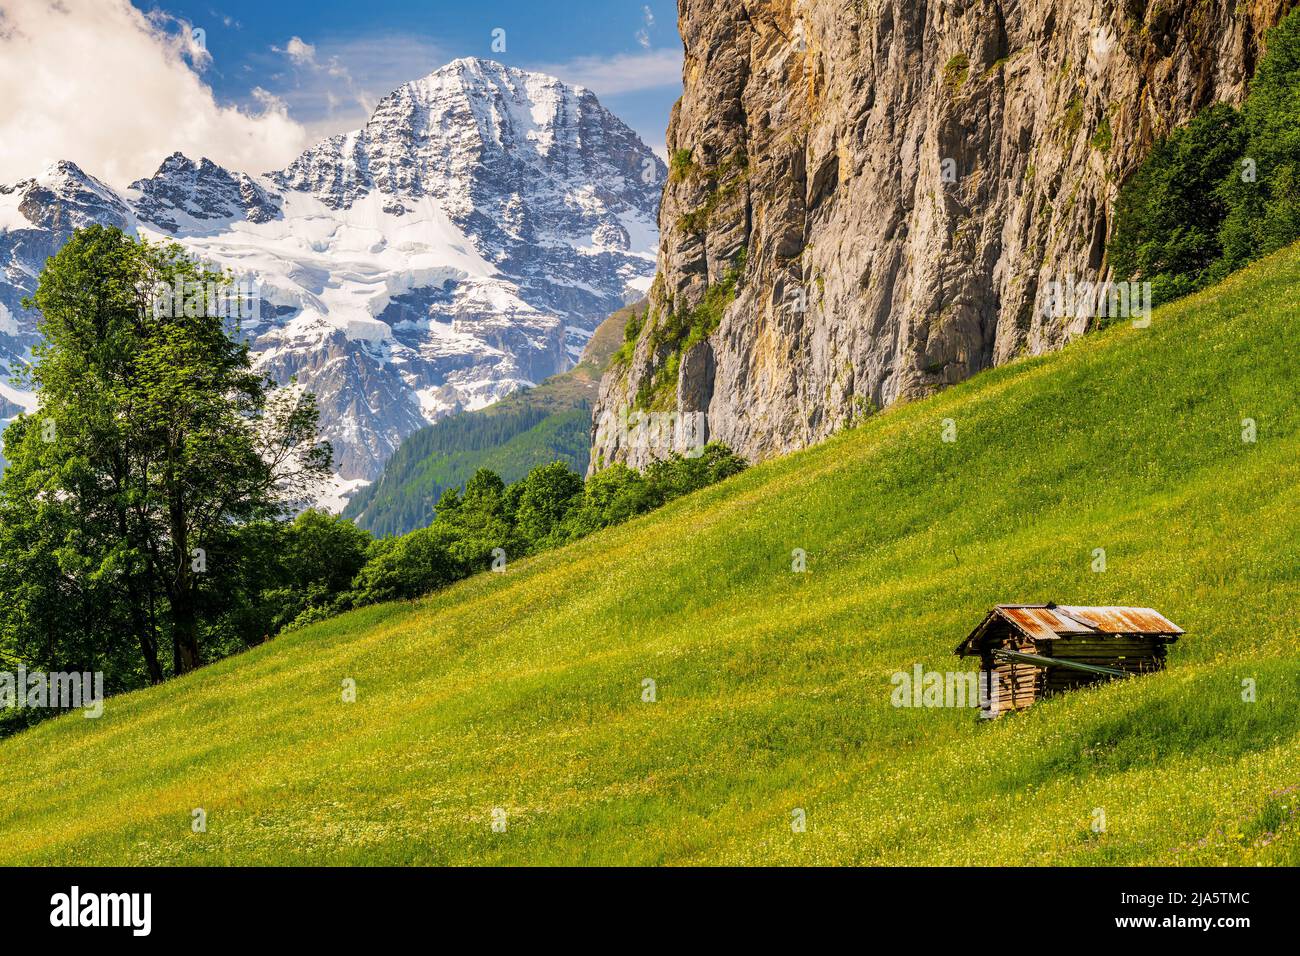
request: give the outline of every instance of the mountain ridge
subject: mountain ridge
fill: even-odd
[[[322,432],[336,447],[336,482],[327,502],[340,508],[347,493],[373,479],[404,436],[457,410],[479,408],[573,366],[588,337],[608,314],[644,293],[654,269],[655,211],[667,167],[587,89],[488,60],[464,57],[392,91],[362,128],[314,144],[283,170],[253,176],[173,153],[154,172],[119,193],[67,160],[0,192],[0,374],[6,380],[26,362],[37,339],[34,316],[21,307],[45,261],[78,226],[100,221],[157,240],[179,240],[192,254],[260,282],[258,312],[245,326],[256,366],[282,385],[293,380],[317,393],[322,410]],[[12,406],[31,402],[7,386],[0,396]]]

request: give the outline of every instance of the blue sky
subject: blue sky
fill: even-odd
[[[648,144],[661,151],[670,108],[680,93],[681,46],[676,27],[676,4],[665,0],[582,2],[555,0],[480,0],[476,3],[411,0],[281,2],[277,0],[132,0],[136,8],[165,30],[179,33],[186,23],[201,30],[208,57],[195,64],[219,104],[255,109],[271,95],[316,137],[357,127],[375,102],[392,89],[461,56],[484,56],[518,67],[542,70],[591,87],[604,104],[641,134]],[[495,30],[503,30],[505,51],[492,50]]]

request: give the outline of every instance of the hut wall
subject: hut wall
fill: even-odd
[[[1142,673],[1160,669],[1164,666],[1166,651],[1164,642],[1158,638],[1118,636],[1114,637],[1076,637],[1040,642],[1039,653],[1052,657],[1119,669],[1134,673]]]
[[[1114,637],[1075,637],[1041,642],[1040,653],[1050,657],[1117,669],[1134,674],[1147,673],[1163,668],[1166,655],[1165,643],[1160,638],[1121,635]],[[1044,696],[1071,690],[1104,680],[1108,678],[1058,667],[1047,668],[1044,684]]]
[[[982,698],[982,710],[993,715],[1026,708],[1038,700],[1043,694],[1043,669],[1026,664],[1014,663],[1000,663],[985,669],[992,674],[991,686]],[[982,682],[989,679],[981,674]]]

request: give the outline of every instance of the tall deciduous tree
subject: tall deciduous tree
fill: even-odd
[[[276,390],[251,367],[248,347],[213,293],[229,280],[189,258],[178,244],[154,245],[98,225],[78,232],[47,264],[31,303],[41,314],[42,343],[27,374],[38,395],[38,410],[14,423],[4,434],[9,467],[0,481],[0,633],[23,653],[58,664],[70,653],[118,654],[127,634],[134,641],[145,678],[156,683],[164,677],[162,648],[170,644],[172,672],[188,672],[203,661],[199,615],[209,549],[241,524],[281,516],[302,502],[328,472],[332,451],[317,439],[315,398],[294,388]],[[69,623],[65,598],[74,598],[103,617]]]

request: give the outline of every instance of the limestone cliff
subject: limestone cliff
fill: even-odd
[[[862,414],[939,389],[998,363],[1056,348],[1087,329],[1088,319],[1053,319],[1036,306],[1048,282],[1103,281],[1113,205],[1119,186],[1159,136],[1215,100],[1240,103],[1267,31],[1296,0],[680,0],[684,90],[669,126],[670,175],[661,207],[658,277],[631,357],[606,373],[596,423],[626,407],[706,413],[707,433],[754,460],[816,442]],[[628,443],[616,429],[594,428],[593,466],[618,460],[642,465],[658,451]]]

